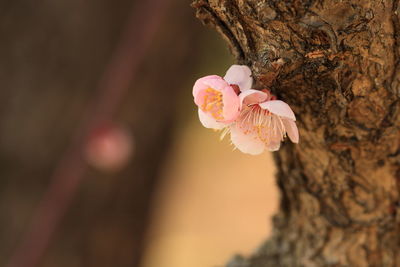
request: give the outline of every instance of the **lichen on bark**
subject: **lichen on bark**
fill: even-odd
[[[290,266],[400,266],[400,119],[399,115],[400,73],[399,66],[400,44],[399,1],[385,0],[318,0],[296,0],[292,1],[264,0],[196,0],[192,5],[201,21],[216,28],[227,42],[238,63],[246,64],[252,69],[257,88],[267,87],[281,99],[290,104],[297,116],[301,142],[296,146],[287,141],[275,157],[278,169],[277,180],[281,193],[280,211],[274,216],[274,228],[272,236],[255,254],[248,258],[236,257],[227,265],[231,267]]]

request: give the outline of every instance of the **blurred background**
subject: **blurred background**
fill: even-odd
[[[221,38],[216,32],[202,25],[196,18],[189,1],[175,0],[134,1],[130,0],[75,0],[43,1],[16,0],[0,2],[0,79],[1,83],[0,98],[0,267],[55,267],[107,266],[173,267],[222,266],[236,253],[249,255],[270,232],[270,218],[277,206],[278,198],[273,177],[274,168],[270,153],[252,157],[234,150],[228,140],[219,141],[219,133],[203,128],[199,122],[191,93],[193,83],[199,77],[211,74],[223,75],[234,61]]]

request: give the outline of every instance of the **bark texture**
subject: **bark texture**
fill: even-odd
[[[399,64],[400,44],[399,1],[385,0],[296,0],[292,1],[270,0],[198,0],[193,3],[198,17],[204,22],[216,28],[227,41],[238,62],[250,66],[259,88],[268,87],[281,99],[290,104],[297,116],[300,133],[300,145],[294,145],[287,142],[275,156],[278,167],[277,181],[281,191],[281,207],[274,219],[274,229],[272,237],[250,258],[235,257],[227,266],[234,267],[292,266],[400,266],[400,124],[399,109],[400,77]]]

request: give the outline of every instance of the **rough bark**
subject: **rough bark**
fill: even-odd
[[[400,9],[398,1],[386,0],[325,0],[299,0],[291,1],[269,0],[198,0],[192,4],[197,10],[197,16],[204,22],[215,27],[227,41],[238,62],[249,65],[253,72],[258,88],[268,87],[281,99],[290,104],[296,114],[300,133],[300,144],[294,145],[287,142],[275,156],[278,169],[277,182],[281,191],[281,201],[280,210],[274,218],[274,229],[272,237],[252,256],[246,259],[238,256],[229,263],[229,267],[295,266],[400,266],[400,127],[399,107],[400,79],[399,60],[400,48],[399,15]]]

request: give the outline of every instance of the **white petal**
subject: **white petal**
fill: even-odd
[[[277,142],[271,142],[267,144],[267,149],[272,152],[274,151],[278,151],[280,148],[281,142],[279,141]]]
[[[253,155],[257,155],[262,153],[264,151],[265,145],[262,141],[261,141],[253,134],[245,134],[235,125],[237,124],[232,124],[234,125],[230,126],[231,138],[232,143],[238,148],[241,152]]]
[[[287,119],[282,119],[283,123],[288,136],[293,143],[298,143],[299,141],[299,134],[298,129],[296,124],[293,120]]]
[[[227,126],[226,124],[219,122],[218,122],[213,118],[205,113],[200,109],[198,109],[199,120],[205,128],[209,128],[218,130],[222,129]]]
[[[239,94],[240,104],[240,108],[241,108],[243,104],[256,104],[261,103],[267,99],[268,98],[268,94],[259,90],[249,89]]]
[[[282,139],[283,140],[285,129],[284,131],[284,126],[279,116],[275,115],[274,114],[271,118],[272,120],[271,124],[271,128],[269,130],[269,137],[268,135],[266,146],[269,151],[275,151],[279,150]]]
[[[296,120],[295,115],[289,105],[284,102],[280,100],[270,100],[272,101],[267,101],[259,104],[261,108],[269,110],[270,112],[279,116],[291,119],[294,121]]]
[[[245,65],[232,65],[228,70],[224,78],[229,84],[237,84],[242,92],[247,90],[251,88],[252,87],[253,79],[251,76],[251,71],[249,67]]]

